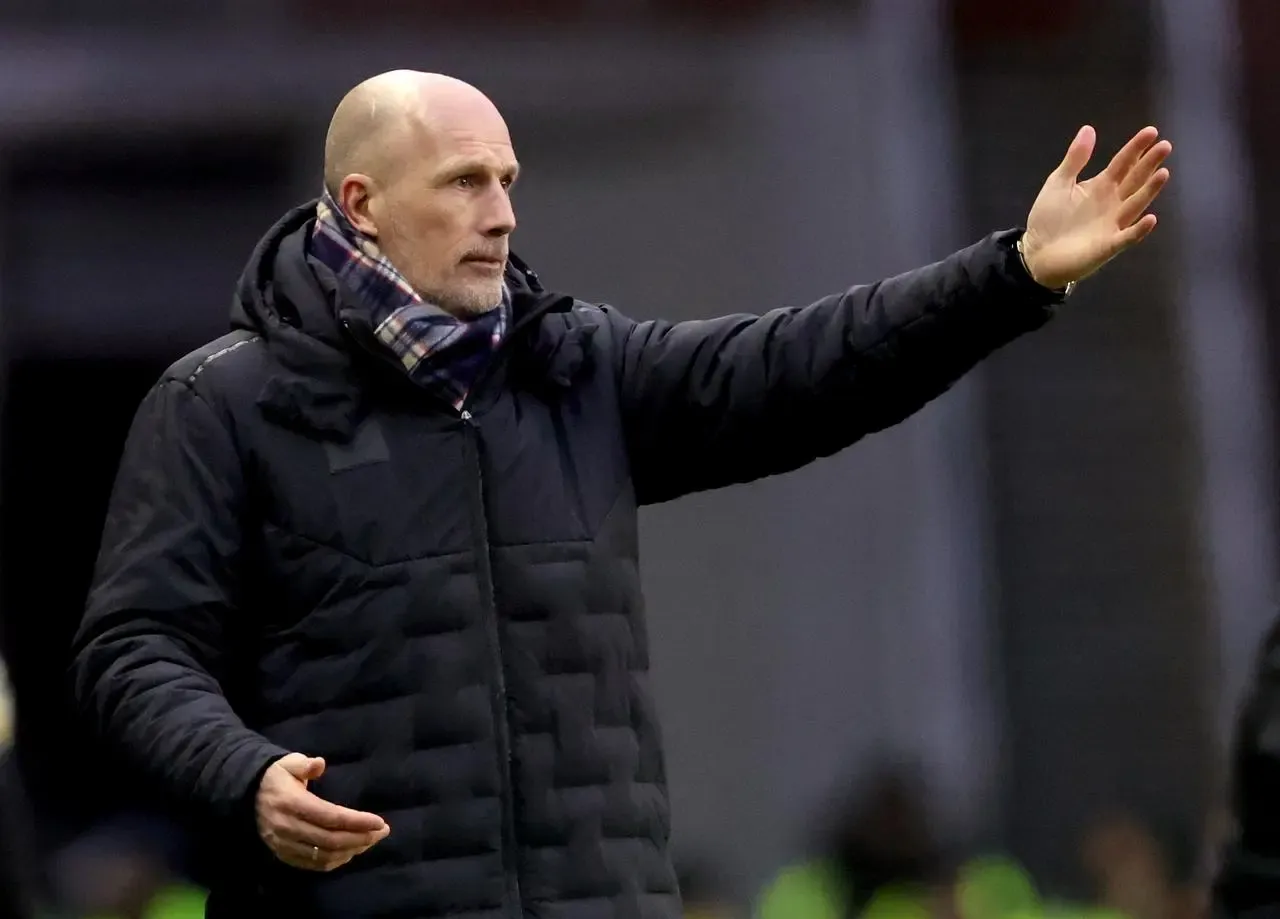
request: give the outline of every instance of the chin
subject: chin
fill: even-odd
[[[491,284],[475,285],[452,292],[448,296],[441,298],[439,302],[442,308],[451,313],[461,316],[473,316],[488,312],[498,305],[502,297],[502,282],[498,281]]]
[[[488,312],[502,301],[502,280],[498,279],[493,284],[477,284],[461,291],[453,299],[460,311],[473,316]]]

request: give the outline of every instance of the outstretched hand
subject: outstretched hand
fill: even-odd
[[[1156,215],[1145,213],[1170,178],[1169,170],[1161,165],[1172,151],[1172,143],[1158,139],[1158,129],[1149,126],[1136,134],[1099,174],[1080,182],[1079,177],[1094,152],[1097,134],[1089,125],[1079,130],[1060,165],[1046,180],[1029,213],[1022,251],[1029,272],[1041,285],[1056,289],[1089,276],[1117,255],[1144,239],[1157,225]]]
[[[278,858],[293,867],[315,871],[332,871],[366,851],[389,835],[389,828],[382,818],[374,814],[352,810],[324,800],[307,789],[308,784],[321,777],[325,770],[325,760],[292,753],[270,765],[263,776],[256,797],[257,824],[262,839]]]

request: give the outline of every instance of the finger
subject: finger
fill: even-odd
[[[308,847],[316,847],[327,852],[336,852],[350,850],[365,850],[387,836],[387,830],[359,833],[337,830],[331,830],[317,826],[295,817],[286,816],[273,829],[277,835]]]
[[[1158,136],[1158,131],[1155,127],[1149,126],[1141,130],[1122,147],[1103,171],[1102,175],[1118,184],[1122,181],[1138,162],[1141,157],[1155,142]]]
[[[326,852],[290,839],[274,838],[268,844],[277,858],[293,867],[308,871],[323,872],[330,871],[351,860],[354,854],[345,852]]]
[[[1169,170],[1162,168],[1154,173],[1140,189],[1123,201],[1117,215],[1117,223],[1119,227],[1126,228],[1138,220],[1161,192],[1168,181],[1170,176]]]
[[[289,772],[295,778],[303,782],[315,780],[322,776],[326,766],[324,759],[316,757],[307,757],[301,754],[293,753],[279,760],[279,764]]]
[[[1155,228],[1158,222],[1155,214],[1146,214],[1138,221],[1116,235],[1112,248],[1112,256],[1120,253],[1144,240]]]
[[[330,830],[363,833],[377,832],[387,828],[385,821],[375,814],[353,810],[324,800],[310,792],[304,791],[297,795],[291,795],[287,801],[283,803],[283,808],[288,814],[314,826]]]
[[[317,756],[307,756],[300,753],[292,753],[287,756],[282,756],[276,764],[301,782],[310,782],[324,775],[325,761]]]
[[[339,867],[364,854],[374,846],[372,845],[352,850],[346,850],[342,852],[333,853],[333,857]]]
[[[321,845],[311,844],[291,831],[268,833],[264,838],[271,849],[282,860],[292,865],[310,870],[326,871],[345,864],[354,858],[366,852],[387,836],[386,832],[375,834],[358,845],[328,849]]]
[[[1168,140],[1161,140],[1147,150],[1137,164],[1123,179],[1119,184],[1118,191],[1122,198],[1127,198],[1143,186],[1172,152],[1173,146]]]
[[[332,853],[332,857],[340,865],[345,863],[364,854],[377,845],[377,841],[371,844],[353,849],[344,850]]]
[[[326,768],[326,761],[322,758],[315,757],[308,760],[307,767],[307,772],[302,778],[307,781],[311,781],[316,780],[322,777]]]
[[[1074,181],[1079,175],[1092,156],[1096,142],[1096,133],[1091,126],[1085,125],[1079,131],[1069,146],[1064,158],[1055,171],[1060,178],[1067,179]]]

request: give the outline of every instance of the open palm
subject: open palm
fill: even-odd
[[[1172,143],[1158,139],[1158,129],[1149,126],[1136,134],[1098,175],[1080,182],[1079,176],[1093,154],[1097,136],[1092,127],[1086,126],[1079,130],[1060,166],[1047,178],[1029,213],[1022,251],[1029,271],[1038,282],[1055,289],[1087,277],[1123,251],[1144,239],[1156,227],[1156,216],[1145,212],[1169,180],[1169,170],[1161,165],[1172,151]]]

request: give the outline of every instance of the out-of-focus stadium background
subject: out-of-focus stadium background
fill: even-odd
[[[524,166],[515,246],[551,286],[646,317],[689,318],[793,304],[935,259],[995,229],[1016,225],[1080,123],[1099,128],[1098,166],[1139,127],[1153,122],[1175,141],[1174,184],[1157,205],[1162,225],[1149,243],[1086,282],[1053,326],[1013,346],[911,422],[800,473],[648,511],[642,547],[680,855],[691,912],[807,919],[817,859],[841,851],[848,865],[966,864],[1019,904],[1107,906],[1136,919],[1199,915],[1221,825],[1226,743],[1257,644],[1280,599],[1277,469],[1280,248],[1280,5],[1271,0],[328,0],[0,0],[0,617],[17,708],[15,762],[27,797],[31,856],[52,916],[179,916],[199,901],[199,848],[86,737],[69,704],[65,668],[122,439],[137,400],[169,362],[225,330],[231,288],[253,243],[282,210],[317,193],[323,130],[341,93],[373,72],[400,67],[444,71],[478,84],[506,113]],[[942,916],[966,899],[943,897],[927,908]]]

